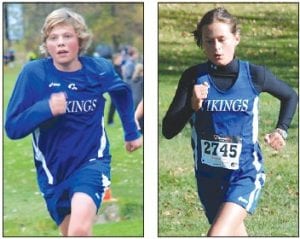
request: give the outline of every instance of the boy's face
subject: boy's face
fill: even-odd
[[[211,24],[203,26],[202,33],[202,38],[203,42],[202,46],[206,55],[210,61],[217,65],[226,65],[231,62],[233,58],[235,53],[235,49],[238,44],[240,40],[239,34],[234,35],[231,31],[231,27],[228,23],[216,22]]]
[[[54,26],[47,38],[46,43],[46,47],[49,54],[53,59],[55,66],[60,70],[76,70],[78,66],[78,55],[80,46],[79,45],[79,40],[73,26],[65,24],[59,24]]]

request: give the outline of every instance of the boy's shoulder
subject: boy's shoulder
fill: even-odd
[[[94,57],[86,56],[82,56],[81,55],[80,60],[85,67],[86,69],[94,71],[96,70],[97,71],[101,70],[102,71],[106,71],[111,69],[112,65],[111,61],[108,60],[104,58],[100,57]]]
[[[39,76],[41,76],[45,74],[46,70],[46,64],[48,64],[50,63],[50,59],[48,58],[43,58],[41,59],[35,60],[27,62],[23,67],[22,72],[24,72],[26,74],[33,74]]]
[[[45,63],[50,60],[46,58],[42,58],[40,59],[39,59],[27,62],[24,66],[23,68],[27,70],[32,70],[36,69],[43,68]]]

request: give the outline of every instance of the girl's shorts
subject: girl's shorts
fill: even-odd
[[[71,200],[75,192],[81,192],[86,194],[90,196],[93,200],[98,211],[101,204],[105,191],[110,184],[110,167],[106,164],[102,163],[101,160],[96,159],[94,160],[90,160],[87,164],[80,168],[76,171],[67,179],[61,183],[57,185],[48,188],[44,194],[44,198],[46,202],[48,210],[53,220],[59,225],[63,222],[64,218],[71,213]]]
[[[225,177],[216,177],[215,175],[207,174],[202,172],[196,171],[196,175],[198,192],[199,197],[201,202],[203,206],[207,217],[210,224],[212,224],[222,204],[226,202],[231,202],[241,206],[250,214],[253,214],[256,208],[260,195],[261,190],[264,185],[265,181],[265,175],[262,163],[260,168],[257,168],[251,163],[252,166],[247,165],[246,169],[244,168],[239,169],[228,174],[228,170],[223,176]],[[218,175],[222,174],[220,170]]]

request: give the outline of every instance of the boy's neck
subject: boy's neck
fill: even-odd
[[[53,61],[53,63],[56,69],[60,71],[67,72],[72,72],[80,70],[82,67],[82,65],[78,58],[77,60],[75,60],[70,63],[61,64]]]

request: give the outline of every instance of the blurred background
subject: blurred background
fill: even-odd
[[[5,35],[4,42],[4,53],[11,49],[15,50],[16,60],[27,60],[27,56],[28,52],[32,52],[39,56],[39,46],[41,42],[40,31],[47,15],[54,10],[63,7],[67,7],[82,15],[85,19],[88,26],[94,35],[93,42],[88,52],[89,56],[93,54],[99,44],[108,45],[114,52],[118,51],[123,47],[128,45],[135,46],[141,52],[143,52],[143,4],[121,3],[112,4],[110,3],[66,3],[14,3],[8,4],[4,3],[4,16],[3,31]]]

